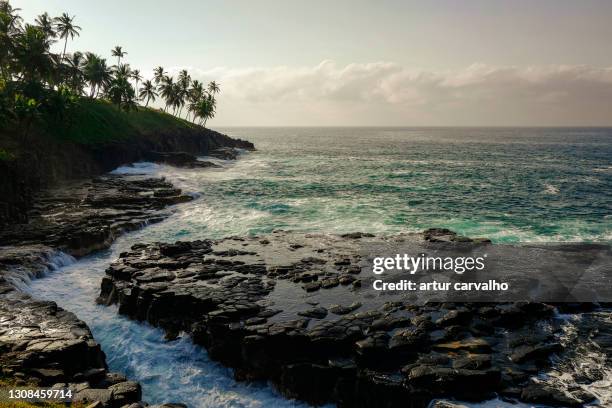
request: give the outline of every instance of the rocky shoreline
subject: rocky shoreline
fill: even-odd
[[[68,183],[100,176],[122,165],[142,161],[153,161],[188,167],[205,167],[207,162],[197,162],[196,156],[209,155],[224,158],[236,157],[236,149],[253,150],[255,145],[247,141],[232,138],[213,130],[199,127],[187,128],[178,127],[164,130],[153,130],[127,138],[89,145],[54,139],[43,132],[32,139],[27,146],[21,146],[18,160],[0,161],[0,226],[10,225],[16,223],[27,223],[31,206],[37,202],[37,195],[46,190]]]
[[[49,271],[73,261],[74,257],[81,257],[109,247],[116,238],[122,234],[162,220],[170,215],[169,206],[192,200],[191,196],[185,194],[164,179],[133,175],[118,176],[109,174],[92,180],[71,182],[55,188],[42,191],[36,196],[27,216],[28,223],[5,226],[0,233],[0,354],[1,378],[17,386],[32,385],[73,389],[75,402],[95,403],[102,407],[118,408],[129,405],[133,408],[143,405],[140,385],[118,373],[108,372],[105,356],[86,324],[70,312],[64,310],[52,302],[38,300],[21,290],[29,280],[40,277]],[[180,157],[171,164],[188,167],[208,165],[187,153],[164,153],[164,157]],[[222,148],[211,153],[220,157],[237,156],[233,148]],[[165,404],[178,408],[182,404]]]
[[[119,305],[119,313],[164,329],[170,341],[186,333],[208,350],[210,357],[233,369],[237,380],[269,380],[286,396],[317,405],[332,402],[341,407],[426,407],[435,399],[481,401],[492,398],[555,406],[583,406],[598,398],[583,386],[602,379],[597,370],[563,381],[541,380],[537,376],[552,369],[551,355],[557,360],[570,358],[577,343],[563,339],[564,325],[554,305],[539,303],[430,303],[418,306],[392,297],[375,298],[362,291],[368,284],[362,247],[374,244],[408,241],[438,243],[474,241],[447,230],[432,229],[420,234],[385,236],[357,233],[341,235],[301,234],[278,230],[266,236],[170,243],[136,244],[111,265],[102,281],[99,303]],[[29,223],[13,225],[0,231],[0,362],[3,376],[17,383],[70,388],[75,391],[77,401],[113,408],[143,406],[140,385],[117,373],[109,373],[104,354],[84,322],[51,302],[37,300],[20,290],[23,284],[73,259],[109,247],[118,235],[162,220],[170,214],[169,206],[193,199],[166,181],[139,176],[105,176],[41,192],[28,214]],[[190,168],[215,166],[186,152],[147,152],[149,160]],[[598,322],[580,335],[596,345],[610,363],[612,356],[612,327]],[[236,150],[222,147],[210,155],[223,159],[236,159]],[[597,305],[578,305],[571,313],[592,317]],[[438,401],[436,407],[454,407],[452,402]],[[482,238],[477,244],[490,245]]]
[[[498,396],[506,400],[557,406],[582,406],[597,398],[578,384],[590,380],[582,378],[566,385],[533,379],[552,367],[550,357],[567,355],[575,345],[562,342],[563,320],[556,317],[555,307],[541,303],[431,303],[421,306],[392,298],[374,299],[362,290],[364,264],[359,248],[386,240],[464,241],[469,240],[446,230],[430,230],[421,235],[408,234],[392,237],[375,237],[370,234],[350,234],[339,236],[312,234],[306,235],[280,231],[264,237],[234,237],[218,240],[135,245],[108,269],[102,283],[99,301],[106,304],[119,303],[119,313],[163,328],[171,339],[185,332],[207,349],[211,357],[234,369],[237,378],[245,380],[269,380],[286,396],[317,405],[332,402],[342,407],[426,407],[436,398],[482,401]],[[611,332],[601,326],[590,336],[608,356],[612,356]]]

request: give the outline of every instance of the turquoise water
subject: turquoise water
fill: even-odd
[[[185,190],[199,192],[205,197],[198,205],[186,207],[182,215],[166,225],[178,237],[201,237],[266,233],[278,228],[306,231],[340,232],[355,231],[382,232],[417,231],[432,227],[447,227],[470,236],[487,236],[498,242],[537,241],[609,241],[612,237],[612,129],[478,129],[279,128],[233,128],[220,131],[253,141],[259,151],[246,154],[228,169],[210,172],[182,172],[178,177]],[[177,177],[175,169],[161,169],[172,179]]]
[[[153,403],[183,401],[194,407],[291,407],[305,405],[281,397],[269,385],[239,383],[233,380],[231,371],[210,360],[205,350],[195,346],[185,337],[173,342],[165,342],[161,331],[117,315],[116,308],[96,305],[94,301],[105,269],[121,252],[138,242],[166,241],[266,233],[278,228],[306,231],[331,232],[363,231],[389,233],[404,231],[418,231],[430,227],[448,227],[467,235],[490,237],[499,242],[534,241],[610,241],[612,237],[612,129],[396,129],[234,128],[221,131],[255,142],[258,151],[246,153],[236,162],[217,161],[224,167],[219,169],[182,169],[145,163],[119,168],[117,173],[142,173],[164,177],[200,199],[174,207],[172,216],[161,222],[122,237],[108,250],[80,260],[31,283],[30,290],[38,297],[55,301],[85,321],[106,353],[110,368],[143,383],[143,399]],[[466,404],[475,407],[506,406],[497,399],[484,404]]]

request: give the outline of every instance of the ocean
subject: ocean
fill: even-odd
[[[257,151],[245,155],[228,169],[211,172],[180,172],[180,184],[185,190],[201,193],[204,199],[184,210],[183,215],[170,222],[174,238],[185,238],[267,233],[275,229],[288,229],[301,231],[390,233],[422,230],[431,227],[446,227],[468,236],[484,236],[498,242],[564,241],[609,241],[612,237],[612,129],[442,128],[233,128],[219,130],[232,136],[244,138],[255,143]],[[168,169],[168,177],[173,178],[174,170]]]
[[[313,232],[361,232],[388,233],[419,231],[431,227],[447,227],[466,235],[488,237],[497,242],[608,241],[612,240],[612,129],[434,128],[234,128],[217,130],[254,142],[258,151],[246,152],[234,163],[207,158],[224,166],[218,169],[180,169],[145,162],[115,170],[119,173],[142,173],[165,177],[199,199],[174,207],[174,214],[162,222],[120,237],[109,250],[81,259],[29,284],[34,295],[50,300],[75,313],[88,324],[107,355],[109,367],[143,384],[143,399],[152,403],[183,401],[194,407],[235,407],[304,406],[283,398],[267,384],[247,384],[234,381],[231,371],[210,360],[205,350],[192,344],[188,337],[166,343],[161,331],[117,315],[117,309],[94,304],[105,269],[123,251],[138,242],[188,240],[250,234],[263,234],[279,229]],[[602,400],[610,401],[610,380],[605,378],[599,386]],[[599,354],[583,361],[585,366],[602,367]],[[472,407],[498,407],[511,405],[495,400]]]

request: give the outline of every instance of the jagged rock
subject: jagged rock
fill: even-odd
[[[239,152],[235,149],[230,147],[221,147],[216,149],[209,152],[209,156],[225,160],[236,160],[238,156]]]
[[[348,306],[334,305],[332,305],[329,309],[329,311],[334,314],[339,315],[344,315],[353,312],[353,311],[358,309],[362,306],[360,302],[355,302]]]
[[[298,315],[311,318],[322,319],[326,317],[328,312],[326,308],[320,307],[316,307],[318,308],[315,308],[299,312],[298,311]]]
[[[145,155],[146,160],[158,163],[164,163],[179,167],[193,168],[221,167],[209,161],[199,161],[196,156],[185,152],[150,152]]]
[[[113,408],[140,400],[140,385],[127,381],[123,375],[107,373],[104,354],[93,338],[87,326],[74,315],[58,307],[55,303],[38,301],[20,292],[16,285],[41,275],[58,263],[71,261],[70,257],[59,252],[58,249],[76,256],[81,256],[102,248],[107,248],[118,235],[164,218],[168,214],[162,211],[165,206],[192,199],[163,179],[150,179],[139,176],[115,176],[109,175],[87,182],[82,182],[42,193],[28,224],[9,226],[0,230],[0,241],[18,246],[0,248],[0,364],[3,368],[3,374],[14,376],[21,385],[34,383],[40,386],[67,386],[75,392],[75,401]],[[141,277],[142,281],[151,287],[162,280],[174,279],[170,273],[165,271]],[[118,276],[127,277],[137,269],[118,269],[112,271]]]
[[[341,235],[344,238],[354,239],[358,239],[364,237],[374,237],[374,235],[369,233],[355,232],[353,233],[348,233]]]
[[[559,343],[547,343],[549,344],[526,345],[522,345],[514,349],[510,357],[513,362],[520,363],[530,360],[542,359],[546,358],[551,354],[560,351],[562,348]]]
[[[113,395],[111,390],[107,389],[85,389],[74,394],[73,401],[78,402],[86,404],[98,402],[102,404],[103,407],[110,407],[112,402]]]
[[[555,388],[546,384],[540,383],[532,383],[523,389],[521,395],[521,399],[529,403],[544,404],[557,407],[578,407],[582,405],[582,401],[574,397],[562,389]]]
[[[32,215],[28,224],[18,224],[3,228],[0,232],[0,241],[7,245],[19,245],[33,243],[46,245],[63,251],[75,256],[82,256],[97,250],[108,248],[115,237],[122,232],[131,231],[150,223],[159,221],[167,215],[161,211],[166,206],[192,200],[191,196],[182,194],[181,190],[174,188],[172,184],[162,179],[143,178],[142,176],[118,176],[108,175],[93,180],[91,183],[86,182],[43,192],[38,199],[44,205],[44,209]]]
[[[284,231],[275,231],[265,237],[237,237],[189,242],[138,244],[122,255],[109,269],[102,285],[100,297],[104,304],[119,303],[119,311],[135,319],[148,321],[169,333],[188,332],[197,344],[205,346],[212,358],[234,368],[238,379],[271,380],[285,395],[315,404],[335,402],[349,406],[366,406],[364,401],[376,401],[372,394],[391,407],[397,401],[414,401],[415,406],[425,406],[436,397],[460,398],[481,401],[498,393],[505,397],[520,398],[522,385],[546,365],[533,350],[519,363],[509,358],[524,346],[535,347],[552,343],[549,337],[554,330],[549,306],[533,304],[430,303],[418,306],[390,293],[380,297],[370,295],[367,288],[359,289],[360,279],[346,285],[356,273],[361,273],[362,246],[368,238],[378,242],[376,237],[345,237],[316,234],[303,235]],[[442,230],[431,237],[454,235]],[[364,286],[370,285],[370,276],[363,276]],[[152,282],[147,276],[160,277]],[[454,237],[452,245],[462,239]]]
[[[140,401],[142,396],[141,387],[139,383],[132,381],[125,381],[113,385],[108,388],[112,393],[113,403],[119,406],[131,403]]]
[[[458,358],[453,361],[453,368],[460,369],[480,370],[485,369],[491,367],[491,355],[485,354],[473,354],[469,354]]]
[[[327,289],[335,287],[339,285],[339,281],[338,278],[327,278],[329,279],[325,279],[321,282],[321,286],[323,289]]]
[[[393,350],[401,350],[416,351],[427,344],[429,338],[426,331],[415,327],[410,327],[398,331],[394,334],[389,343],[389,348]]]
[[[312,292],[320,289],[321,287],[321,282],[311,282],[304,285],[302,285],[302,288],[308,292]]]
[[[432,401],[431,405],[427,408],[470,408],[467,406],[462,404],[456,403],[450,401],[438,400],[434,400],[436,401]]]
[[[472,399],[485,399],[498,389],[501,378],[499,370],[492,369],[488,370],[477,370],[457,369],[424,365],[414,367],[410,368],[405,371],[408,383],[416,387],[425,388],[443,395],[451,395],[459,397],[464,397]],[[473,386],[478,383],[477,387]]]
[[[466,351],[474,353],[487,353],[491,352],[491,346],[486,340],[478,338],[473,338],[469,339],[461,340],[447,343],[443,343],[432,346],[435,350],[449,352]]]
[[[467,310],[451,310],[442,317],[436,321],[436,324],[443,327],[453,325],[460,324],[462,325],[467,323],[471,318],[471,312]]]

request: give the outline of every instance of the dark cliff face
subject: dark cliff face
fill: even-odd
[[[254,149],[253,144],[247,141],[232,138],[209,129],[177,129],[176,131],[144,134],[126,140],[98,145],[80,145],[75,143],[52,140],[44,136],[34,138],[15,160],[7,161],[0,161],[0,225],[25,222],[27,210],[31,204],[33,195],[40,189],[56,185],[65,181],[94,176],[110,171],[121,165],[147,159],[149,152],[184,152],[196,155],[205,155],[215,149],[222,147],[231,147],[247,149]]]

